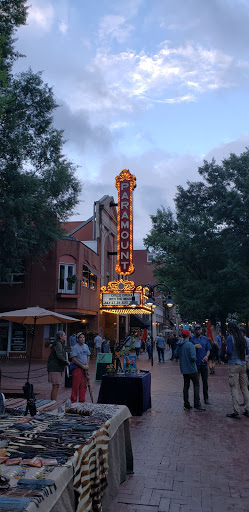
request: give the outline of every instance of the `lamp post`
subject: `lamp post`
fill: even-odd
[[[166,303],[167,307],[171,308],[171,307],[175,306],[171,296],[170,288],[164,283],[158,283],[154,285],[153,286],[150,282],[144,286],[149,288],[149,294],[146,303],[147,306],[151,307],[151,366],[153,366],[154,359],[153,354],[154,345],[153,332],[153,306],[155,307],[156,306],[155,302],[154,291],[155,288],[160,286],[166,288],[168,293],[168,299]]]

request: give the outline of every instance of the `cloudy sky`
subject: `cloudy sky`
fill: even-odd
[[[64,129],[66,141],[65,151],[68,157],[80,166],[78,174],[83,183],[83,194],[75,216],[70,220],[85,220],[91,216],[93,201],[99,199],[105,194],[113,195],[116,200],[115,176],[127,167],[137,178],[137,187],[134,193],[134,248],[143,248],[143,239],[151,228],[150,216],[161,206],[172,207],[177,185],[185,185],[187,180],[194,181],[199,180],[198,167],[204,159],[211,160],[214,156],[218,162],[232,152],[239,154],[249,145],[249,56],[249,0],[118,0],[31,0],[27,25],[18,31],[17,49],[27,56],[17,62],[16,70],[23,70],[31,66],[34,71],[43,71],[43,80],[53,87],[56,99],[61,106],[55,116],[56,127]]]

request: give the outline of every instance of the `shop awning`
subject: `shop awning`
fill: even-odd
[[[100,272],[95,268],[88,264],[89,263],[84,262],[84,265],[87,266],[87,267],[91,273],[92,273],[98,277],[101,278],[102,276]]]
[[[130,318],[130,327],[137,327],[144,328],[149,326],[150,324],[150,322],[148,320],[147,322],[143,319],[140,318],[136,315],[131,315]]]

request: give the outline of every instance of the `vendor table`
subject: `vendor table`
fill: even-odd
[[[55,483],[44,494],[44,498],[38,502],[39,510],[34,500],[26,504],[23,497],[24,507],[14,509],[30,512],[38,511],[43,512],[76,512],[86,511],[90,512],[101,511],[105,512],[109,504],[116,496],[120,483],[125,480],[127,472],[133,472],[133,460],[129,429],[129,410],[123,406],[117,406],[114,411],[113,405],[106,406],[106,410],[112,413],[111,418],[95,431],[84,445],[75,446],[74,456],[61,466],[55,467],[46,477]],[[6,466],[3,462],[0,466],[0,474],[10,477],[11,488],[17,485],[18,480],[15,479],[15,474],[21,469],[18,465]],[[25,474],[25,479],[31,479],[36,484],[39,469],[31,466]],[[76,408],[86,407],[99,413],[101,406],[92,404],[75,404]],[[43,433],[42,421],[39,426],[35,428],[34,437]],[[45,417],[47,427],[51,416],[51,426],[55,418],[51,413]],[[65,421],[68,416],[64,414],[56,417],[61,422]],[[1,500],[4,495],[0,489],[0,507],[1,511]],[[75,501],[75,491],[78,498]],[[31,420],[35,425],[35,419]],[[20,442],[17,437],[16,443]],[[16,498],[18,506],[18,498]]]
[[[119,404],[126,405],[129,409],[132,415],[142,415],[144,411],[145,411],[151,407],[151,376],[150,372],[145,374],[128,375],[116,374],[112,376],[107,375],[103,376],[99,393],[98,403],[107,404]]]

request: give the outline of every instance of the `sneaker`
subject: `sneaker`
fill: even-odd
[[[200,407],[202,406],[197,406],[199,407],[195,407],[195,410],[199,412],[207,411],[205,410],[207,409]]]
[[[242,414],[247,417],[249,417],[249,411],[247,411],[245,410]]]
[[[241,419],[239,413],[233,412],[234,413],[230,413],[226,414],[226,417],[238,419]]]
[[[193,408],[191,405],[184,405],[184,410],[189,410]]]
[[[209,399],[204,399],[205,404],[207,405],[211,405]]]

